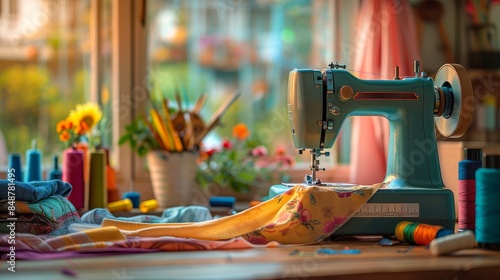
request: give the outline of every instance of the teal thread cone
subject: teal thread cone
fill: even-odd
[[[476,173],[476,239],[478,246],[487,249],[500,249],[500,178],[500,169],[486,168],[479,168]]]

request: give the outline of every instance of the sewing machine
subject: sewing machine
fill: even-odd
[[[389,120],[390,130],[387,170],[384,187],[379,189],[374,195],[335,235],[392,235],[397,224],[401,221],[439,225],[449,229],[455,229],[455,211],[453,194],[451,190],[445,188],[441,177],[435,132],[435,126],[444,137],[457,138],[463,135],[470,124],[474,102],[471,83],[466,71],[460,64],[445,64],[438,70],[434,81],[424,72],[420,71],[419,62],[415,60],[414,67],[415,77],[399,77],[399,68],[395,66],[395,75],[393,80],[365,80],[359,79],[346,70],[344,65],[331,63],[328,69],[321,70],[309,69],[295,69],[289,73],[288,96],[288,113],[293,141],[296,149],[301,153],[308,149],[310,153],[310,173],[305,176],[303,185],[336,186],[349,187],[350,184],[326,183],[317,177],[317,172],[325,169],[320,167],[319,158],[330,154],[324,150],[332,147],[344,121],[351,116],[384,116]],[[283,184],[270,187],[270,196],[285,192],[290,186],[298,184]]]

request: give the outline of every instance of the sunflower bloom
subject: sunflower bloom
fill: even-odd
[[[91,131],[94,127],[102,118],[102,113],[98,105],[94,103],[86,103],[84,104],[78,104],[75,110],[71,111],[68,118],[72,122],[74,126],[80,126],[83,121],[86,124],[80,130],[84,132]]]
[[[233,136],[239,140],[244,140],[250,136],[250,133],[247,126],[245,124],[241,123],[236,125],[233,128]]]

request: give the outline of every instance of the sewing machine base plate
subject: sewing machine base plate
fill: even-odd
[[[335,236],[376,235],[393,235],[397,224],[402,221],[407,221],[417,223],[422,223],[442,226],[448,229],[454,230],[455,226],[455,209],[453,192],[448,189],[434,189],[410,187],[403,188],[385,188],[379,189],[367,203],[345,224],[332,235]],[[275,195],[286,191],[289,188],[281,185],[271,186],[270,194]]]

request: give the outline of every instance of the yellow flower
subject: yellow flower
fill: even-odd
[[[75,127],[79,128],[81,134],[92,130],[93,127],[99,122],[102,117],[102,113],[98,105],[94,103],[86,103],[84,104],[78,104],[75,110],[72,110],[69,115],[68,118],[72,123]],[[83,123],[86,125],[82,126],[82,124]]]
[[[233,127],[233,136],[238,139],[241,140],[243,140],[249,137],[250,133],[247,127],[244,123],[239,123]]]

